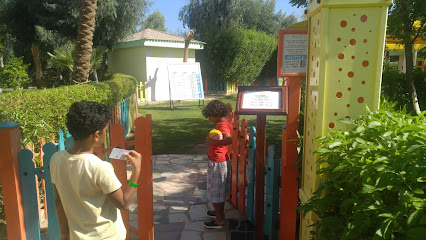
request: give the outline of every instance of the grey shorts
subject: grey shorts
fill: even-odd
[[[225,202],[227,196],[230,192],[230,184],[231,174],[230,161],[228,160],[224,162],[214,162],[209,160],[208,164],[207,177],[207,194],[208,198],[211,203],[218,203]]]

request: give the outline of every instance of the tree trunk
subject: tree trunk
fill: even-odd
[[[0,55],[0,68],[3,68],[4,66],[3,57],[4,56]]]
[[[403,40],[405,52],[406,69],[406,77],[408,89],[410,94],[414,110],[418,116],[421,112],[419,105],[416,89],[414,83],[414,77],[413,73],[414,69],[412,49],[413,47],[413,43],[411,37],[415,34],[411,31],[412,27],[412,24],[408,15],[409,10],[408,10],[405,2],[400,0],[400,5],[402,14],[403,28],[404,34],[405,36]]]
[[[88,82],[88,78],[90,69],[90,60],[92,51],[93,41],[92,43],[95,24],[95,20],[97,4],[97,0],[80,0],[80,9],[78,27],[78,33],[76,45],[75,49],[74,66],[74,70],[72,74],[72,78],[76,81],[82,83]]]
[[[31,50],[33,57],[34,62],[36,71],[36,82],[38,87],[43,87],[44,85],[42,77],[42,66],[40,56],[40,49],[38,45],[37,44],[33,44],[31,48]]]
[[[196,31],[197,30],[194,29],[190,30],[190,31],[185,38],[185,45],[184,54],[184,58],[183,62],[187,62],[188,58],[189,48],[190,43]]]

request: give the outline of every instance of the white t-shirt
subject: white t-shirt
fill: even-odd
[[[82,239],[86,240],[93,239],[110,239],[112,240],[125,239],[126,235],[126,230],[122,220],[121,213],[105,195],[120,188],[121,184],[114,173],[114,170],[111,164],[100,159],[92,154],[81,154],[73,155],[65,151],[61,151],[54,154],[51,160],[50,167],[52,183],[55,184],[62,202],[63,207],[68,220],[71,240],[78,239]]]

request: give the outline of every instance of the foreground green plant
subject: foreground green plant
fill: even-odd
[[[381,110],[375,113],[370,113],[357,120],[344,122],[356,126],[352,131],[344,132],[331,132],[320,138],[320,147],[317,151],[320,156],[319,163],[323,166],[319,171],[321,183],[311,199],[305,205],[300,208],[305,213],[312,211],[321,219],[317,223],[313,232],[313,239],[406,239],[423,239],[426,235],[426,125],[425,116],[426,112],[414,117],[401,113]]]

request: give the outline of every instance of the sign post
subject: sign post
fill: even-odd
[[[277,76],[288,79],[282,83],[287,86],[289,95],[288,96],[289,105],[286,126],[283,132],[281,166],[281,184],[280,207],[280,235],[279,239],[295,239],[296,233],[296,210],[298,198],[298,184],[297,180],[298,174],[298,170],[295,166],[297,162],[297,145],[295,144],[298,138],[297,133],[299,125],[300,100],[301,92],[301,82],[303,77],[306,77],[306,68],[308,48],[308,41],[307,30],[301,29],[290,29],[286,30],[279,30],[278,47],[278,59]]]
[[[255,170],[255,220],[255,240],[264,240],[264,198],[265,176],[266,128],[266,115],[287,115],[288,104],[287,95],[287,87],[243,86],[238,88],[238,93],[237,104],[235,114],[242,115],[257,115],[256,132],[256,147]]]

